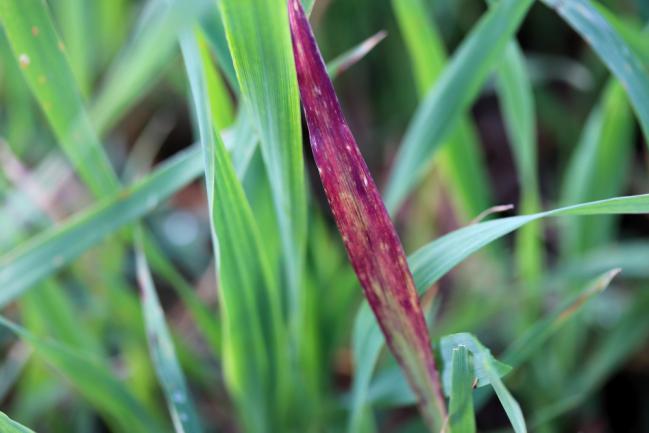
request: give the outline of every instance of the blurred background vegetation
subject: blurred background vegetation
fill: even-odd
[[[542,266],[534,276],[521,267],[520,239],[513,235],[495,243],[443,277],[430,291],[438,294],[432,309],[434,338],[453,332],[473,332],[497,357],[537,321],[602,272],[619,267],[623,272],[604,293],[594,298],[507,379],[507,385],[520,402],[532,432],[649,432],[649,219],[644,215],[544,219],[537,234]],[[514,204],[503,216],[649,191],[647,145],[624,97],[611,88],[609,71],[585,41],[551,9],[537,1],[517,33],[534,97],[539,204],[526,209],[520,198],[524,192],[496,79],[489,79],[469,113],[479,140],[480,163],[486,172],[484,209],[469,209],[459,201],[443,162],[436,164],[394,217],[408,254],[436,238],[468,224],[491,205]],[[110,401],[134,402],[165,431],[172,429],[151,362],[137,292],[133,252],[114,237],[86,252],[75,262],[4,309],[4,315],[21,324],[31,337],[18,338],[5,327],[0,333],[4,356],[0,369],[0,408],[14,419],[40,432],[129,431],[128,422],[114,422],[115,414],[127,410]],[[91,119],[119,176],[126,184],[197,141],[183,61],[174,41],[186,17],[177,9],[157,31],[156,1],[102,0],[48,0],[48,4]],[[202,179],[197,179],[155,208],[144,220],[159,251],[171,261],[171,267],[153,265],[156,286],[205,431],[239,431],[241,423],[221,379],[220,329],[207,203]],[[330,60],[383,29],[389,35],[365,57],[336,78],[335,85],[350,126],[378,184],[385,186],[397,149],[422,93],[408,45],[395,13],[394,0],[317,0],[310,18],[325,59]],[[3,257],[26,239],[90,206],[94,198],[72,172],[3,35],[0,41],[1,220],[0,247]],[[313,340],[320,356],[319,399],[310,410],[295,409],[297,431],[345,431],[354,371],[351,332],[361,296],[327,206],[307,143],[304,150],[312,200],[309,210],[308,287],[317,294]],[[427,16],[437,28],[448,53],[452,53],[488,8],[479,0],[422,0]],[[266,182],[256,180],[266,174],[257,150],[243,183],[263,234],[263,246],[279,256],[279,240]],[[383,398],[379,382],[370,394],[376,421],[367,431],[395,432],[424,431],[413,405]],[[649,3],[644,0],[602,0],[626,35],[638,35],[649,16]],[[127,84],[110,79],[119,75],[119,63],[148,31],[153,36],[139,65],[144,78]],[[479,431],[507,430],[507,417],[492,396],[477,413]],[[205,31],[209,49],[228,88],[234,118],[238,94],[212,35]],[[101,367],[89,373],[66,357],[63,346],[47,346],[53,340],[78,350]],[[375,377],[392,380],[393,359],[384,353]],[[608,119],[590,140],[584,129],[603,114]],[[202,11],[203,29],[214,26]],[[649,42],[639,56],[649,59]]]

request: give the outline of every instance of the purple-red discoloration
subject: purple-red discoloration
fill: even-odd
[[[289,0],[289,15],[298,80],[313,153],[325,192],[349,257],[370,304],[386,338],[387,343],[404,370],[419,399],[426,421],[438,430],[445,414],[445,407],[426,326],[412,276],[408,267],[404,251],[376,186],[345,120],[309,24],[299,0]]]

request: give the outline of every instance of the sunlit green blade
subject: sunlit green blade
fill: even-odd
[[[16,249],[0,258],[0,305],[3,306],[15,299],[25,290],[38,281],[50,275],[83,252],[123,226],[141,217],[152,210],[162,201],[197,177],[203,169],[202,159],[200,149],[192,148],[175,157],[151,175],[123,191],[76,215],[63,225],[49,230],[33,238]]]
[[[625,174],[629,167],[633,145],[633,115],[623,88],[617,81],[611,80],[604,89],[601,100],[591,113],[583,130],[582,135],[567,168],[562,188],[562,203],[571,203],[599,199],[621,193],[624,186]],[[570,218],[566,221],[562,237],[562,252],[569,257],[581,254],[593,247],[601,245],[609,240],[613,233],[615,218],[603,216],[603,217],[583,219]]]
[[[144,320],[147,331],[147,336],[151,358],[159,380],[163,388],[174,426],[177,433],[198,433],[203,431],[200,421],[189,392],[184,374],[180,367],[171,337],[156,291],[143,249],[141,232],[136,243],[138,247],[136,253],[136,267],[141,294],[141,300]]]
[[[385,195],[386,205],[391,212],[396,211],[407,195],[423,175],[438,147],[456,125],[461,115],[464,114],[478,94],[489,74],[495,66],[507,43],[519,26],[534,0],[502,0],[489,10],[462,43],[435,85],[429,92],[418,108],[404,137],[386,188]]]
[[[649,93],[649,77],[646,72],[646,68],[635,52],[629,48],[623,39],[590,0],[572,0],[567,2],[559,0],[542,0],[545,4],[552,8],[576,31],[583,37],[624,87],[637,116],[647,142],[649,144]]]
[[[306,236],[306,203],[299,96],[291,45],[286,2],[282,0],[222,0],[220,4],[229,44],[243,99],[249,109],[260,138],[260,146],[272,189],[284,254],[283,260],[291,320],[294,326],[299,330],[299,321],[303,319],[300,289],[304,259]]]
[[[214,128],[198,46],[191,34],[187,33],[181,38],[181,46],[192,93],[193,108],[196,117],[205,160],[205,172],[218,277],[219,297],[223,321],[223,358],[225,379],[247,431],[258,432],[282,430],[287,408],[287,375],[290,364],[286,353],[287,341],[282,321],[281,294],[271,274],[269,262],[261,243],[261,238],[251,209],[229,155]]]
[[[82,356],[68,348],[54,342],[42,340],[34,336],[20,326],[0,317],[0,324],[13,332],[34,349],[36,355],[43,359],[73,384],[80,394],[98,409],[110,424],[122,431],[148,432],[165,430],[158,422],[110,372],[107,368],[95,359]]]
[[[34,431],[16,422],[11,419],[4,413],[0,412],[0,433],[34,433]]]
[[[25,77],[55,133],[63,149],[79,174],[95,195],[101,196],[115,192],[118,186],[118,181],[85,112],[72,72],[65,57],[65,49],[53,26],[45,2],[37,0],[1,0],[0,5],[0,16],[14,53],[20,64]]]
[[[450,394],[449,413],[449,423],[452,433],[473,433],[476,431],[475,418],[473,407],[472,394],[474,377],[473,370],[473,364],[470,360],[470,354],[465,346],[459,346],[453,350],[452,361],[452,386]]]
[[[510,43],[506,49],[502,63],[498,70],[497,88],[506,129],[516,164],[521,193],[520,198],[520,212],[526,214],[540,212],[540,204],[536,150],[536,116],[533,91],[523,54],[518,44]],[[517,233],[516,254],[518,268],[522,278],[532,291],[540,277],[543,265],[543,256],[541,240],[542,232],[541,224],[532,222]]]
[[[458,124],[448,135],[440,149],[440,166],[449,179],[452,190],[451,199],[456,200],[465,220],[470,220],[489,207],[489,184],[479,148],[479,143],[475,129],[468,116],[459,113],[460,119]],[[427,17],[428,11],[422,0],[392,0],[392,4],[401,33],[409,53],[419,95],[422,99],[427,95],[442,73],[446,62],[446,55],[442,39],[433,22]]]

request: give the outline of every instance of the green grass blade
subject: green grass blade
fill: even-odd
[[[568,298],[551,314],[546,318],[538,322],[508,347],[502,357],[503,361],[516,368],[531,358],[534,352],[540,349],[550,336],[556,333],[564,324],[578,313],[586,304],[589,300],[603,292],[607,288],[614,277],[620,273],[621,269],[615,269],[605,273],[594,280],[578,293]]]
[[[561,399],[541,409],[533,416],[531,424],[535,426],[543,425],[557,417],[576,408],[591,396],[592,392],[602,385],[606,379],[614,373],[625,361],[632,354],[645,344],[649,335],[649,316],[645,313],[649,307],[649,297],[643,292],[625,312],[622,317],[612,328],[594,351],[586,364],[581,367],[573,382],[566,387],[569,389]]]
[[[285,278],[287,286],[291,321],[296,330],[303,319],[301,311],[303,307],[300,292],[306,240],[306,201],[299,96],[291,44],[286,4],[284,0],[221,0],[220,6],[228,40],[243,99],[249,109],[260,138],[260,147],[270,182],[281,235],[284,254]]]
[[[489,183],[479,148],[479,143],[475,129],[469,117],[460,113],[459,123],[444,140],[445,142],[440,148],[440,166],[447,177],[453,190],[452,197],[463,214],[464,218],[467,222],[489,207]],[[409,53],[418,93],[421,99],[425,98],[442,73],[447,60],[443,42],[435,25],[427,16],[428,11],[422,0],[392,0],[392,6],[403,38]],[[467,176],[467,172],[473,175]]]
[[[219,296],[223,320],[223,358],[225,379],[247,431],[260,432],[271,430],[282,430],[287,408],[287,374],[289,366],[286,351],[286,338],[282,323],[281,295],[274,279],[272,279],[269,262],[262,247],[257,225],[242,186],[236,175],[230,156],[211,122],[212,117],[206,90],[197,43],[189,33],[180,40],[191,89],[195,115],[197,119],[205,161],[205,169],[215,254],[217,260]]]
[[[162,201],[197,177],[201,173],[203,166],[200,149],[192,148],[175,157],[153,173],[125,190],[105,199],[89,209],[74,216],[64,224],[50,229],[38,235],[11,252],[0,257],[0,307],[16,299],[23,292],[37,282],[55,272],[92,246],[98,243],[122,227],[140,218],[152,210]]]
[[[119,431],[149,432],[154,431],[167,431],[158,422],[123,385],[122,383],[115,379],[109,370],[97,360],[83,356],[66,347],[51,341],[39,339],[18,325],[0,316],[0,325],[10,330],[34,348],[35,354],[43,359],[71,382],[81,395],[97,408],[111,425],[117,426]]]
[[[576,31],[586,40],[609,69],[618,79],[626,91],[637,116],[646,140],[649,146],[649,98],[649,79],[645,66],[634,51],[630,49],[624,40],[590,0],[572,0],[567,2],[558,0],[542,0],[545,4],[552,8]]]
[[[536,149],[536,117],[533,91],[523,54],[518,44],[510,43],[506,49],[502,64],[498,70],[497,89],[507,133],[517,169],[521,192],[520,197],[521,213],[527,214],[539,212],[541,207],[538,180]],[[540,223],[533,222],[522,228],[517,234],[516,247],[516,259],[521,278],[532,288],[536,287],[543,268],[543,254],[541,241],[542,229]]]
[[[354,365],[356,366],[352,387],[352,405],[348,429],[348,433],[353,433],[361,430],[361,426],[366,422],[365,418],[370,417],[367,393],[371,382],[372,376],[377,364],[382,346],[382,337],[371,310],[365,301],[361,307],[355,319],[352,344]],[[412,393],[414,403],[417,400]],[[410,387],[406,388],[411,391]]]
[[[45,2],[37,0],[1,0],[0,5],[0,16],[13,51],[21,66],[24,76],[56,135],[64,151],[83,180],[97,197],[115,192],[118,187],[117,179],[86,113],[72,72],[64,54],[65,49],[54,28]]]
[[[0,411],[0,433],[35,433],[30,429],[9,418],[7,415]]]
[[[630,164],[633,145],[633,130],[634,122],[633,115],[623,88],[617,81],[610,80],[604,90],[599,103],[590,114],[580,139],[567,168],[562,188],[561,203],[572,203],[599,199],[621,193],[624,186],[625,176]],[[609,240],[613,233],[615,220],[611,217],[600,217],[581,220],[570,218],[566,221],[562,237],[562,251],[564,255],[571,256],[579,255],[591,248],[601,245]]]
[[[474,378],[473,369],[473,364],[470,360],[470,354],[465,346],[459,346],[453,349],[452,360],[452,386],[450,395],[449,410],[449,422],[452,433],[474,433],[476,429],[472,395]]]
[[[90,116],[99,133],[103,133],[112,127],[129,108],[136,103],[155,82],[164,66],[170,61],[176,49],[178,35],[193,24],[203,12],[212,11],[216,8],[208,9],[209,3],[204,0],[175,0],[166,6],[156,0],[152,0],[151,6],[156,8],[151,16],[144,17],[139,29],[119,55],[116,61],[110,66],[103,84],[90,108]]]
[[[592,215],[649,213],[649,195],[638,195],[634,196],[620,197],[575,205],[535,214],[510,217],[469,226],[450,233],[434,241],[415,252],[409,258],[418,289],[422,292],[451,269],[476,251],[493,241],[516,230],[526,224],[542,218],[564,216],[581,216]]]
[[[143,249],[141,236],[138,237],[136,255],[136,269],[140,288],[142,309],[146,328],[150,354],[159,380],[163,388],[174,426],[177,433],[199,433],[203,430],[187,386],[187,382],[178,361],[173,344],[156,291]]]
[[[386,205],[391,212],[395,212],[411,190],[421,178],[437,149],[478,94],[485,81],[503,52],[507,43],[516,31],[534,0],[502,0],[485,14],[478,24],[465,39],[443,72],[434,88],[432,88],[418,108],[404,137],[385,191]]]
[[[526,433],[527,429],[521,408],[518,403],[504,385],[496,369],[491,361],[488,357],[484,357],[482,361],[485,372],[502,406],[506,413],[515,432],[516,433]]]
[[[75,76],[77,84],[81,91],[82,95],[87,96],[90,92],[92,81],[92,69],[91,48],[95,43],[96,33],[90,31],[92,27],[92,23],[90,20],[90,4],[81,0],[56,0],[51,2],[54,13],[58,20],[61,30],[62,38],[65,44],[67,56],[72,70]]]
[[[222,340],[221,337],[222,332],[220,323],[214,312],[198,295],[195,290],[174,267],[159,250],[159,246],[154,244],[152,238],[144,238],[144,250],[146,255],[156,272],[166,281],[170,283],[183,303],[189,311],[198,329],[202,334],[213,353],[218,358],[220,357]]]

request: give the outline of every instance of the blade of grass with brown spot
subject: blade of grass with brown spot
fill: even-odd
[[[290,0],[289,14],[298,81],[313,153],[328,200],[351,262],[390,347],[418,396],[421,412],[430,430],[438,432],[446,415],[446,409],[424,318],[419,303],[413,279],[408,267],[404,251],[372,177],[345,120],[306,16],[298,0]]]

